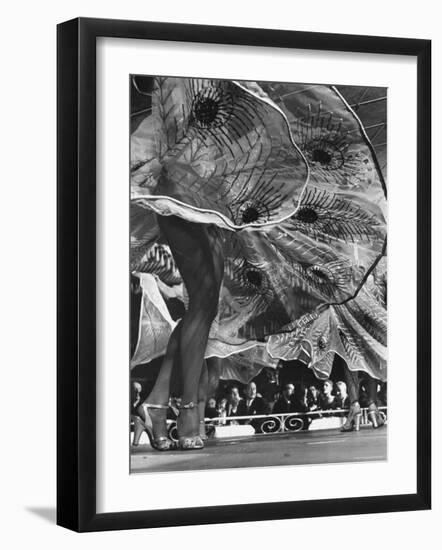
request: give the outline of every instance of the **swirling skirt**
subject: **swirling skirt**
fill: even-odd
[[[131,218],[132,272],[151,272],[152,243],[161,241],[155,215],[176,215],[195,223],[215,224],[219,227],[225,255],[225,274],[220,297],[219,311],[211,330],[211,341],[219,354],[265,342],[272,357],[285,359],[302,358],[321,376],[329,373],[335,352],[341,355],[352,369],[367,371],[378,378],[385,378],[386,352],[386,304],[382,297],[386,276],[384,256],[386,252],[386,189],[381,167],[361,122],[339,92],[333,87],[322,86],[253,84],[211,80],[156,78],[152,100],[152,113],[139,125],[132,138],[131,155],[131,181],[132,203]],[[170,257],[168,267],[161,269],[178,280],[179,275]]]

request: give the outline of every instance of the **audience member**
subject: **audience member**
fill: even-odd
[[[377,395],[378,406],[383,407],[387,405],[387,382],[383,382],[379,385],[379,389]]]
[[[308,429],[312,421],[312,417],[301,414],[316,411],[331,411],[337,409],[349,409],[350,403],[346,383],[342,381],[336,382],[334,395],[334,385],[332,380],[328,379],[323,382],[322,393],[313,383],[308,387],[301,385],[295,387],[293,383],[286,383],[280,394],[275,384],[270,384],[264,399],[258,391],[256,383],[252,381],[245,387],[245,398],[241,398],[238,386],[231,386],[228,392],[227,398],[221,398],[217,404],[216,398],[210,398],[207,402],[205,409],[205,418],[215,419],[211,425],[226,425],[225,417],[236,417],[275,414],[282,414],[299,413],[304,421],[304,429]],[[131,385],[131,418],[134,428],[133,446],[138,445],[141,435],[146,428],[140,411],[142,387],[140,383],[134,381]],[[170,397],[167,419],[174,420],[178,417],[181,397]],[[249,419],[235,420],[234,418],[228,421],[230,425],[241,424],[251,424],[257,432],[260,431],[263,419]],[[378,400],[380,406],[387,406],[387,384],[383,383],[378,386]],[[362,383],[360,390],[360,402],[362,407],[367,406],[367,393],[365,387]],[[320,414],[313,419],[324,415]],[[324,416],[334,415],[329,413]]]
[[[217,416],[219,419],[217,423],[220,425],[225,425],[226,423],[225,417],[227,416],[227,411],[228,401],[225,397],[219,401],[217,408]]]
[[[263,371],[264,381],[262,385],[258,386],[267,405],[267,409],[270,413],[273,405],[276,401],[275,396],[279,391],[279,376],[278,369],[270,368],[264,368]]]
[[[141,384],[137,382],[133,382],[131,386],[131,420],[133,423],[133,429],[134,433],[133,440],[133,446],[138,446],[140,438],[142,434],[145,429],[145,425],[137,410],[141,403],[141,396],[142,388]]]
[[[315,385],[310,385],[308,389],[307,401],[308,405],[308,411],[315,411],[319,409],[320,409],[320,393],[318,389]]]
[[[333,390],[333,383],[329,378],[323,382],[323,390],[320,396],[320,410],[330,410],[336,408],[336,397],[332,394]]]
[[[240,405],[242,401],[240,396],[238,387],[234,386],[230,388],[227,402],[226,413],[226,417],[242,416],[242,413]],[[229,423],[230,425],[238,424],[238,421],[234,420],[230,420]]]
[[[335,401],[337,409],[346,409],[350,407],[350,399],[347,393],[347,388],[346,383],[342,381],[338,381],[336,384],[336,399]]]
[[[180,405],[181,405],[181,398],[177,397],[171,397],[168,402],[169,407],[167,411],[167,419],[171,420],[175,420],[178,418]]]
[[[276,402],[273,408],[273,414],[282,414],[294,412],[295,409],[294,404],[294,385],[290,383],[285,385],[280,397]]]
[[[359,399],[359,403],[362,409],[368,407],[369,403],[368,393],[366,388],[364,384],[360,384]]]
[[[245,393],[246,397],[240,403],[238,408],[239,412],[239,416],[244,416],[261,415],[265,414],[265,403],[263,399],[257,392],[257,388],[255,382],[251,381],[246,387]],[[262,422],[260,420],[252,421],[248,420],[244,420],[240,423],[251,423],[258,432]]]
[[[294,403],[294,411],[297,413],[305,413],[309,412],[308,399],[308,390],[306,386],[300,385],[295,392]],[[311,423],[311,418],[307,416],[302,416],[300,417],[303,421],[303,430],[307,430]]]
[[[273,390],[267,392],[264,396],[265,408],[265,414],[272,414],[273,411],[276,404],[280,397],[280,395],[279,391],[275,388],[271,389]]]
[[[131,389],[131,402],[132,414],[137,414],[136,410],[139,405],[141,401],[141,397],[142,387],[140,383],[138,382],[132,382]]]
[[[218,416],[218,412],[216,404],[216,399],[214,398],[210,398],[207,402],[205,409],[205,417],[208,418],[215,418]]]
[[[306,387],[300,384],[296,389],[294,396],[294,408],[295,412],[308,412],[308,402],[307,397],[308,391]]]

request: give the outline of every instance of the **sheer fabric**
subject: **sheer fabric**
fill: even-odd
[[[225,272],[216,320],[212,324],[206,355],[222,357],[263,344],[274,359],[305,359],[320,377],[329,375],[335,352],[342,356],[352,370],[364,370],[377,378],[386,379],[386,186],[378,158],[385,158],[384,149],[374,150],[361,121],[338,90],[333,86],[233,82],[201,79],[156,78],[152,98],[152,111],[134,131],[131,146],[131,268],[133,272],[155,273],[159,281],[171,287],[180,280],[170,254],[152,261],[162,241],[155,215],[176,215],[193,222],[217,225],[224,248]],[[182,300],[186,305],[186,293],[183,287]]]

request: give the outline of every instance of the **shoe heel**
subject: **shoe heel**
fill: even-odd
[[[150,444],[153,449],[154,447],[154,438],[152,429],[146,426],[145,427],[145,431],[148,437],[149,441]]]
[[[347,418],[343,424],[342,425],[340,431],[343,432],[350,432],[354,430],[354,421]]]
[[[370,411],[372,412],[368,412],[368,417],[370,421],[375,429],[378,428],[379,424],[378,425],[377,415],[375,411]]]
[[[145,413],[145,424],[144,428],[146,432],[149,439],[150,444],[152,448],[158,451],[165,451],[174,450],[177,446],[166,436],[155,438],[153,430],[153,425],[148,410],[150,408],[166,408],[162,406],[155,406],[143,405],[143,409]],[[147,425],[148,422],[151,425]]]
[[[362,416],[361,414],[357,414],[355,417],[354,422],[354,427],[355,431],[359,431],[360,429],[361,418]]]

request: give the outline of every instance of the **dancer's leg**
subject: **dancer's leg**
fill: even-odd
[[[222,359],[217,357],[209,357],[206,361],[207,365],[208,375],[208,381],[207,398],[213,397],[215,393],[219,383],[221,372],[221,365]]]
[[[163,360],[162,365],[152,390],[142,405],[138,408],[138,412],[142,419],[146,422],[145,410],[144,407],[147,407],[152,426],[154,439],[163,438],[167,437],[167,409],[170,393],[170,382],[174,366],[179,360],[180,328],[180,323],[175,328],[170,337],[166,353]]]
[[[348,368],[347,364],[344,364],[344,375],[347,387],[347,390],[350,401],[351,404],[355,402],[359,402],[359,375],[358,371],[352,371]]]
[[[210,327],[217,311],[220,287],[222,280],[224,264],[222,246],[215,228],[189,222],[177,217],[160,217],[160,226],[167,239],[176,263],[185,284],[189,299],[188,308],[181,322],[180,354],[183,383],[182,406],[177,424],[180,438],[189,440],[190,446],[193,439],[199,436],[198,389]]]
[[[205,416],[205,408],[207,399],[208,383],[208,373],[207,364],[205,360],[204,360],[198,388],[198,403],[199,419],[200,423],[199,432],[200,436],[204,441],[207,437],[204,420]]]
[[[137,347],[139,333],[140,313],[142,301],[142,291],[139,278],[131,274],[130,281],[130,336],[131,356],[135,353],[136,345]]]
[[[373,404],[377,405],[377,390],[378,380],[375,379],[368,375],[366,375],[366,382],[365,384],[367,389],[368,399],[368,403],[370,404],[375,403]]]
[[[379,411],[377,404],[377,390],[378,380],[366,374],[366,384],[368,396],[368,417],[373,426],[373,428],[377,428],[384,425],[386,418],[384,414]]]
[[[200,435],[203,440],[207,438],[207,427],[205,423],[201,421],[204,418],[205,406],[209,398],[214,396],[219,383],[221,368],[221,359],[216,357],[210,357],[205,360],[205,368],[203,371],[202,377],[204,386],[200,385],[199,404],[200,410]],[[207,372],[207,381],[204,380],[203,375],[205,378],[204,370]],[[204,402],[202,402],[203,393],[204,391]]]
[[[181,324],[180,322],[175,328],[170,337],[166,353],[163,360],[161,367],[153,388],[145,402],[155,404],[167,404],[170,396],[170,381],[175,362],[179,360],[179,349],[181,330],[180,328]]]
[[[341,431],[348,431],[359,430],[361,415],[361,410],[359,402],[359,375],[358,371],[351,371],[348,367],[346,363],[344,363],[344,375],[347,387],[347,391],[350,399],[350,409],[346,420],[341,429]]]

